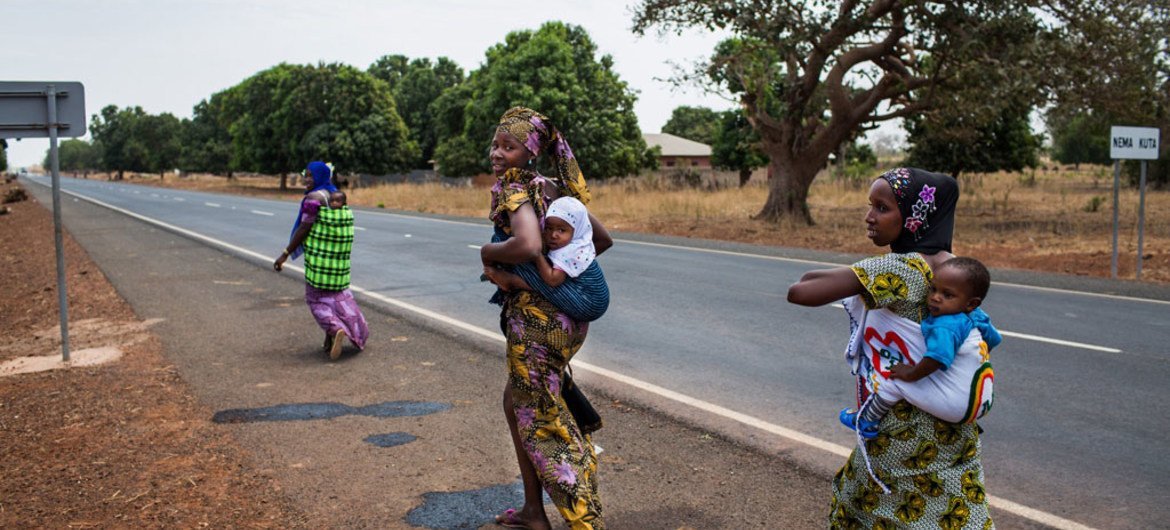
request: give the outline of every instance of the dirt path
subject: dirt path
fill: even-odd
[[[122,354],[116,361],[91,367],[62,369],[0,377],[0,527],[64,527],[281,528],[298,527],[303,516],[280,495],[280,484],[244,466],[248,454],[228,434],[210,424],[211,411],[198,402],[173,365],[162,356],[159,340],[117,293],[81,247],[66,234],[65,241],[73,359],[84,358],[88,349],[104,349]],[[33,200],[9,203],[10,212],[0,218],[0,322],[0,363],[30,356],[56,361],[61,358],[57,305],[55,256],[51,212]]]

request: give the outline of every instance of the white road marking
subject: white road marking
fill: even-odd
[[[216,208],[221,207],[221,205],[217,203],[205,202],[204,204],[207,206]]]
[[[480,245],[472,245],[470,244],[466,246],[469,248],[478,250],[482,248],[482,246]]]
[[[1009,331],[999,330],[1001,335],[1059,345],[1086,349],[1111,353],[1121,353],[1122,350],[1115,348],[1094,345],[1044,337],[1013,332]]]
[[[1030,340],[1065,346],[1112,353],[1122,353],[1120,349],[1057,339],[1014,332],[999,329],[1000,334],[1004,336],[1008,336],[1021,339]],[[828,307],[844,309],[842,304],[836,303],[834,304],[829,304]]]
[[[404,237],[406,238],[410,238],[413,236],[410,234],[404,234]]]
[[[259,215],[270,216],[274,216],[275,214],[271,212],[262,211],[258,210],[250,210],[251,213]]]
[[[582,361],[576,361],[574,366],[661,396],[671,400],[787,438],[846,458],[852,452],[850,448],[824,440],[744,414],[662,387]],[[473,334],[504,343],[506,339],[497,331],[493,331],[399,300],[391,298],[352,284],[351,289],[366,296],[438,321]],[[123,214],[256,259],[268,267],[270,257],[217,239],[126,210],[75,192],[62,190],[67,193]],[[1080,530],[1094,530],[1088,526],[998,497],[988,495],[988,503],[995,508],[1053,527]],[[303,269],[287,263],[284,268],[303,273]]]
[[[363,227],[360,227],[356,226],[353,228],[358,231],[364,231],[367,230]]]
[[[176,201],[181,202],[185,202],[186,199],[185,198],[177,197],[172,198]]]

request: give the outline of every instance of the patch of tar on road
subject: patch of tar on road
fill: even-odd
[[[230,409],[217,412],[211,420],[216,423],[242,423],[272,421],[295,421],[329,419],[347,415],[358,415],[378,417],[396,417],[429,415],[450,409],[452,404],[436,402],[394,401],[359,407],[355,407],[338,403],[312,403],[286,404],[247,409]]]
[[[405,432],[394,432],[392,433],[371,435],[365,438],[364,441],[373,445],[384,448],[397,446],[412,442],[417,439],[415,436]]]
[[[514,483],[491,486],[480,489],[450,492],[430,492],[423,494],[423,504],[407,513],[406,522],[414,526],[437,529],[474,530],[488,523],[494,523],[494,517],[510,507],[514,508],[523,505],[523,484],[518,481]],[[544,500],[546,504],[551,502],[546,493]]]

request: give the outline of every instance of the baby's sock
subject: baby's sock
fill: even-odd
[[[896,403],[896,401],[892,402],[886,400],[875,394],[872,399],[864,406],[860,412],[861,419],[876,423],[880,422]]]

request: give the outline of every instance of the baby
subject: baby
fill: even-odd
[[[982,263],[972,258],[958,257],[946,261],[935,270],[927,302],[930,315],[920,323],[927,351],[918,363],[901,363],[890,366],[888,380],[881,382],[870,399],[857,412],[846,408],[839,414],[841,423],[858,431],[863,439],[876,438],[880,421],[897,402],[903,399],[942,420],[954,423],[971,421],[983,415],[990,407],[991,401],[971,393],[983,390],[983,384],[973,385],[972,380],[989,377],[990,369],[988,351],[998,345],[1002,339],[998,331],[993,327],[987,314],[979,308],[989,289],[991,275]],[[973,356],[960,363],[956,364],[956,356]]]
[[[334,191],[329,194],[328,207],[331,209],[338,209],[347,205],[347,197],[345,193],[341,191]]]
[[[593,231],[585,205],[574,197],[563,197],[551,202],[544,219],[543,238],[547,251],[547,256],[543,256],[534,261],[541,278],[548,286],[557,287],[568,279],[577,277],[589,267],[596,257],[596,251],[593,242]],[[506,291],[515,289],[526,290],[533,290],[524,279],[514,273],[488,267],[484,272],[497,286]]]

